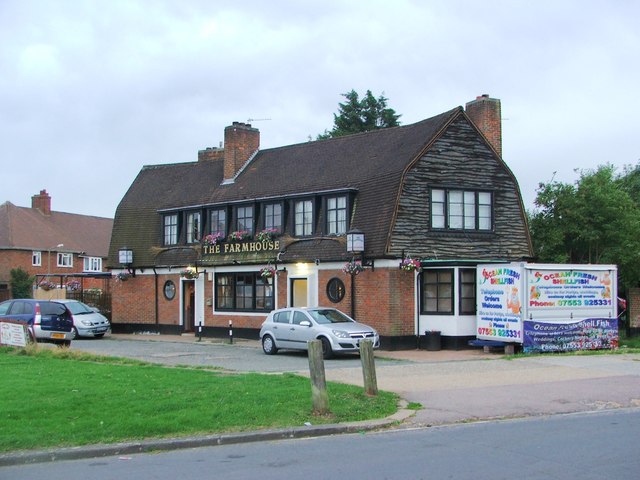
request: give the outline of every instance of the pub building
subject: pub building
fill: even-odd
[[[418,349],[426,332],[439,331],[443,348],[464,348],[475,335],[475,268],[478,264],[527,260],[533,254],[518,182],[501,157],[501,101],[482,95],[464,105],[417,123],[335,138],[261,150],[259,130],[249,124],[234,122],[224,130],[224,145],[199,151],[197,161],[144,166],[121,201],[115,215],[108,264],[116,277],[112,296],[113,332],[174,334],[193,333],[208,337],[228,337],[230,327],[235,338],[257,339],[261,324],[271,310],[288,306],[332,306],[379,330],[382,349]]]

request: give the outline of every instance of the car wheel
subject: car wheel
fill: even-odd
[[[264,335],[263,339],[262,340],[262,347],[265,354],[270,355],[274,355],[277,353],[278,349],[276,346],[274,339],[269,335]]]
[[[74,326],[72,330],[72,340],[73,340],[77,339],[79,335],[78,332],[77,328]]]
[[[321,338],[320,338],[322,345],[322,350],[323,358],[325,359],[329,359],[333,357],[333,352],[330,341],[327,338],[323,337]]]

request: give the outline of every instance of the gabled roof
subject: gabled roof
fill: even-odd
[[[21,249],[45,251],[51,249],[56,249],[57,244],[65,244],[61,250],[72,252],[85,252],[87,256],[103,257],[107,256],[113,224],[113,219],[52,211],[50,215],[43,215],[37,208],[18,207],[8,201],[0,205],[0,249]]]
[[[383,255],[393,219],[393,214],[405,170],[421,155],[447,125],[465,112],[459,107],[429,119],[409,125],[383,129],[365,133],[263,150],[259,151],[232,183],[223,186],[223,160],[217,160],[148,166],[143,167],[116,210],[113,238],[110,253],[110,264],[117,264],[117,249],[125,245],[137,251],[135,263],[139,265],[152,265],[160,237],[159,211],[299,195],[336,190],[352,189],[358,192],[355,211],[351,226],[365,231],[367,238],[367,253]]]

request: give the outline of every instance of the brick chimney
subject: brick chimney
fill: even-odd
[[[258,129],[252,127],[248,124],[233,121],[232,125],[225,128],[224,147],[224,183],[233,183],[234,178],[249,159],[256,153],[259,148],[260,140],[260,134]]]
[[[484,94],[465,104],[465,111],[468,116],[483,134],[496,151],[501,158],[502,156],[502,142],[501,119],[501,104],[499,99],[490,98],[488,94]]]
[[[41,213],[46,216],[51,216],[51,198],[45,190],[41,190],[39,194],[32,196],[32,208],[40,210]]]

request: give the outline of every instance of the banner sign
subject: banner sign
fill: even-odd
[[[529,281],[528,306],[529,311],[552,309],[570,309],[574,310],[577,308],[602,309],[606,312],[610,311],[613,304],[612,279],[610,271],[550,270],[530,270],[528,277]]]
[[[524,320],[524,330],[523,351],[528,352],[549,352],[604,349],[615,349],[618,345],[618,325],[617,318],[589,318],[574,322],[569,319],[565,322],[561,323],[540,322],[531,320]]]
[[[522,301],[522,269],[505,266],[488,265],[478,269],[477,280],[477,327],[476,334],[478,338],[513,342],[522,340],[521,310]]]

